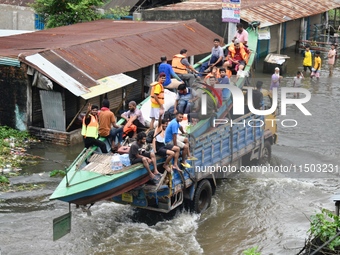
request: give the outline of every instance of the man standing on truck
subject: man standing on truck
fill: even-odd
[[[151,95],[150,93],[151,101],[151,105],[150,120],[151,118],[150,126],[150,130],[155,128],[154,127],[154,121],[159,118],[159,115],[163,115],[164,113],[164,89],[163,85],[166,79],[166,74],[164,73],[160,73],[157,82],[154,82],[150,84],[151,88]]]

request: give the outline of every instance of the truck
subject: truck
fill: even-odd
[[[192,155],[198,159],[192,162],[192,168],[185,168],[183,174],[177,171],[167,174],[165,185],[158,186],[145,184],[117,196],[112,197],[112,201],[118,203],[125,204],[149,210],[167,213],[179,206],[185,204],[195,212],[200,213],[207,209],[210,205],[212,197],[217,187],[217,179],[224,178],[239,173],[242,166],[255,162],[255,164],[264,164],[269,163],[271,156],[271,147],[277,140],[277,127],[275,121],[266,121],[266,119],[272,120],[276,118],[276,112],[266,116],[256,115],[251,112],[241,116],[235,116],[230,113],[223,124],[217,125],[198,137],[189,137],[190,145],[192,149]],[[264,98],[264,108],[270,108],[271,101],[268,91],[262,90]],[[263,123],[261,125],[253,123]],[[220,118],[219,123],[223,122]]]

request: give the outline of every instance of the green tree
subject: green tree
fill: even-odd
[[[29,5],[34,9],[37,14],[41,15],[44,19],[45,27],[50,28],[67,25],[84,22],[96,20],[103,18],[101,14],[96,10],[103,5],[103,0],[36,0],[35,3]]]

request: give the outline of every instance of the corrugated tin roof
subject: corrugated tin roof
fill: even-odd
[[[188,49],[188,55],[197,55],[211,52],[213,38],[222,38],[194,20],[186,21],[168,21],[164,22],[154,21],[122,21],[101,20],[92,22],[83,23],[25,34],[4,37],[0,38],[0,56],[17,58],[38,70],[48,77],[65,87],[72,86],[76,94],[83,93],[84,89],[79,87],[79,83],[87,88],[97,85],[97,80],[116,74],[137,70],[160,62],[160,56],[165,55],[170,59],[183,48]],[[48,72],[57,72],[59,76],[69,76],[70,84],[61,83],[55,80]],[[45,61],[35,61],[41,59]]]
[[[288,21],[310,16],[322,13],[332,9],[340,7],[340,2],[337,0],[312,0],[314,1],[306,0],[282,0],[280,1],[267,3],[267,4],[258,5],[247,9],[241,9],[241,19],[249,22],[256,21],[260,21],[261,23],[260,27],[265,27],[270,26]]]

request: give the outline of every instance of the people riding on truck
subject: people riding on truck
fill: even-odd
[[[158,155],[162,157],[166,157],[166,159],[163,165],[164,169],[169,172],[171,172],[171,170],[169,166],[170,161],[174,158],[173,168],[179,171],[181,171],[179,167],[178,166],[178,161],[180,152],[180,148],[178,146],[170,145],[172,144],[165,145],[165,131],[168,125],[168,121],[164,119],[160,116],[158,120],[158,125],[154,133],[154,138],[152,144],[153,149],[156,155]]]
[[[187,157],[191,159],[189,148],[189,142],[187,138],[183,136],[183,135],[187,134],[186,133],[183,128],[179,123],[183,120],[183,113],[181,112],[177,112],[176,117],[176,118],[171,121],[168,125],[165,131],[165,139],[164,141],[166,145],[170,145],[177,146],[182,149],[183,149],[182,154],[182,158],[181,163],[184,167],[188,168],[191,167],[189,163],[186,162]],[[178,135],[178,130],[180,130],[182,134],[182,135]]]
[[[158,81],[150,84],[151,88],[151,94],[150,92],[151,102],[150,120],[151,118],[150,126],[150,130],[154,128],[154,121],[159,118],[159,115],[163,115],[164,113],[164,89],[163,85],[166,79],[166,74],[164,73],[160,73],[158,77]]]
[[[123,118],[128,122],[125,125],[123,130],[124,134],[123,137],[127,136],[135,138],[139,132],[140,132],[146,129],[145,125],[145,121],[142,113],[141,110],[137,109],[137,105],[135,101],[130,101],[128,105],[129,109],[130,110],[125,112],[120,116]]]
[[[146,135],[143,131],[137,135],[137,140],[134,142],[132,144],[129,151],[129,157],[131,164],[143,163],[144,166],[147,170],[149,174],[150,178],[155,184],[159,181],[160,177],[160,173],[158,172],[157,167],[156,157],[154,153],[152,152],[146,152],[144,146],[146,142]],[[154,168],[153,172],[151,171],[150,166],[152,164]]]
[[[196,91],[192,88],[186,87],[185,83],[178,86],[178,87],[175,104],[174,105],[174,114],[178,113],[176,112],[181,112],[186,114],[192,111],[194,107],[195,103],[198,99],[198,97]]]

